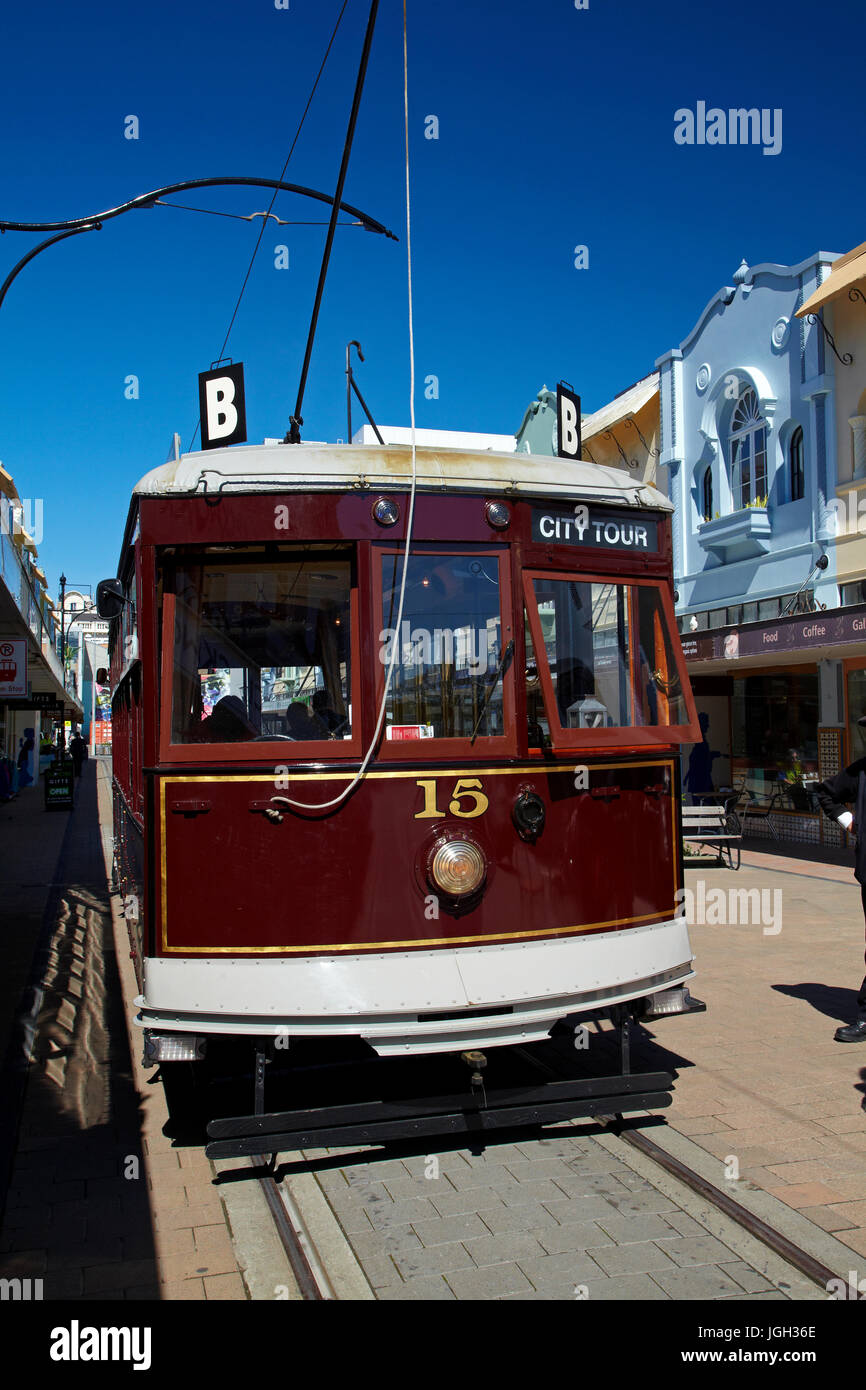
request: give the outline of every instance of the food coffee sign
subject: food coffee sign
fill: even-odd
[[[27,695],[27,644],[25,639],[0,640],[0,698],[9,697],[21,697]]]

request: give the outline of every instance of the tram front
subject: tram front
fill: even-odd
[[[361,1038],[381,1055],[456,1051],[545,1038],[556,1023],[682,987],[693,974],[687,926],[677,907],[682,878],[678,821],[679,746],[700,736],[673,617],[669,503],[613,470],[521,456],[418,449],[415,506],[410,507],[410,450],[289,446],[192,454],[147,476],[139,486],[138,573],[153,576],[153,601],[141,584],[143,680],[154,696],[145,806],[145,912],[140,1016],[154,1051],[218,1035]]]

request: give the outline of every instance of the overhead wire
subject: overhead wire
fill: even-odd
[[[385,718],[397,655],[401,650],[400,641],[413,528],[417,480],[415,398],[415,363],[412,270],[408,87],[407,14],[406,0],[403,0],[403,49],[405,173],[409,363],[410,388],[409,401],[411,439],[411,482],[406,524],[406,536],[395,637],[391,644],[391,653],[374,733],[360,766],[352,779],[337,797],[322,803],[304,803],[279,794],[270,798],[272,807],[266,814],[273,819],[281,818],[279,809],[282,805],[305,811],[324,811],[340,805],[361,781],[378,744]]]

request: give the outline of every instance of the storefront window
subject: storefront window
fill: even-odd
[[[781,673],[773,675],[757,675],[735,678],[732,703],[733,773],[736,782],[745,776],[747,788],[768,799],[772,791],[789,773],[796,777],[813,776],[817,773],[818,748],[817,741],[819,690],[817,671],[800,673]]]

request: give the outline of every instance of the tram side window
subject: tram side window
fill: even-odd
[[[654,725],[686,724],[688,717],[660,595],[656,588],[612,582],[575,581],[552,578],[534,578],[534,593],[558,722],[563,730]]]
[[[528,745],[532,748],[549,748],[551,743],[549,728],[528,617],[524,610],[524,626],[526,650],[526,669],[525,673],[528,727]]]
[[[296,561],[178,565],[175,580],[176,607],[171,742],[176,743],[234,743],[276,738],[307,742],[349,738],[352,730],[350,651],[351,574],[349,561],[323,556]]]
[[[379,655],[386,671],[393,655],[395,665],[386,708],[386,740],[399,741],[432,738],[482,738],[503,735],[503,679],[495,680],[501,658],[501,618],[498,558],[490,555],[417,553],[410,555],[400,633],[396,629],[404,560],[402,554],[382,556],[383,626]]]

